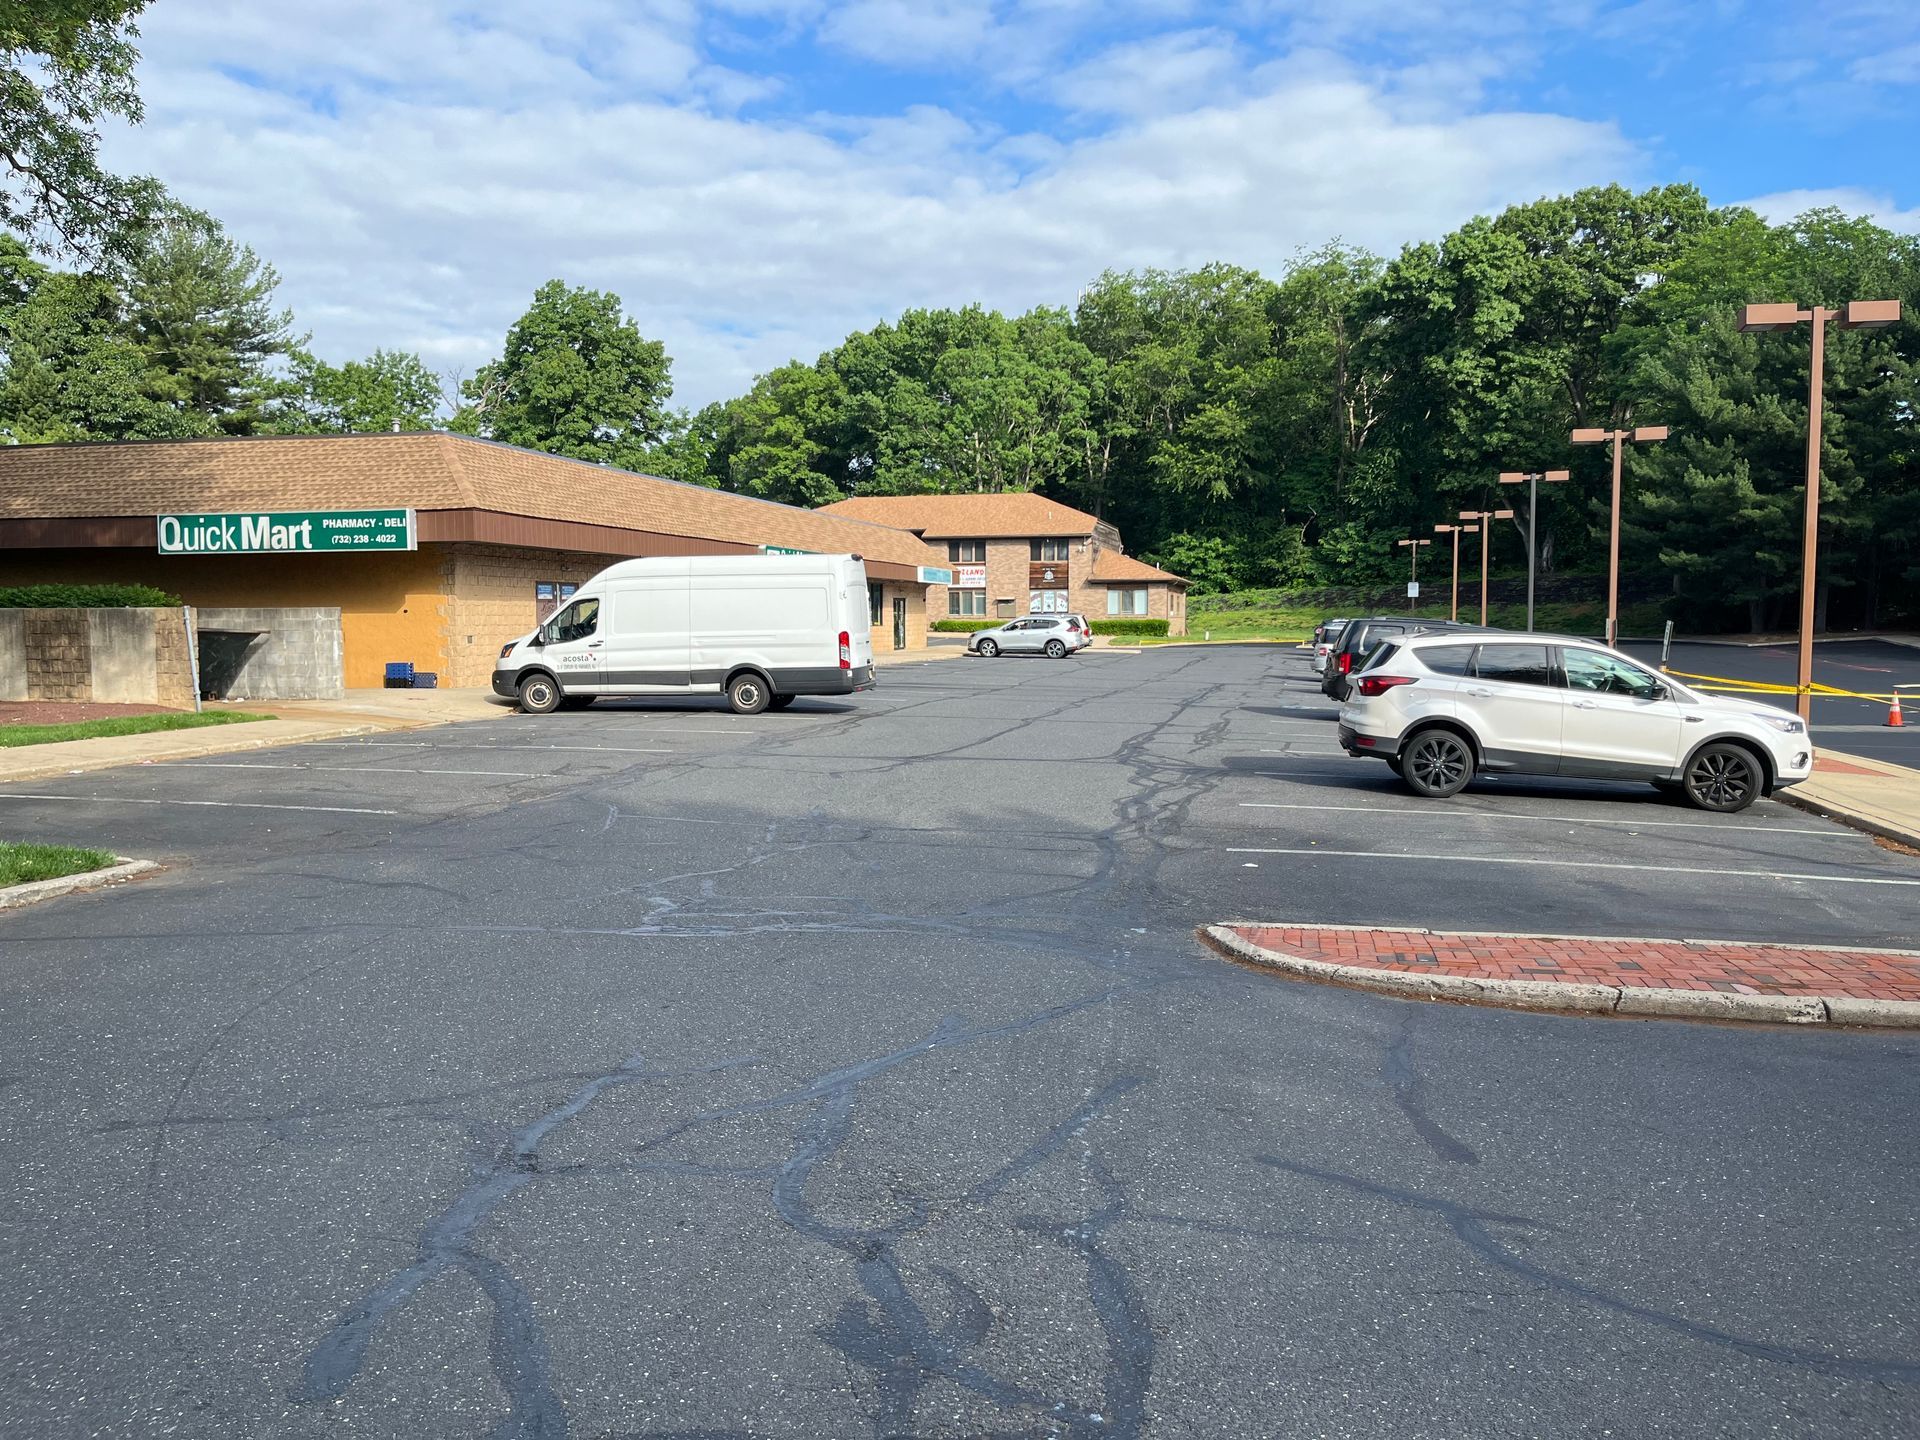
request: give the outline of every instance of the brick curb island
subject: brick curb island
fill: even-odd
[[[1445,932],[1422,929],[1235,922],[1204,927],[1201,940],[1227,957],[1307,980],[1413,998],[1582,1015],[1911,1028],[1920,1028],[1920,952],[1686,940]]]
[[[155,862],[119,857],[117,864],[96,870],[0,888],[0,911],[16,909],[68,894],[120,884],[159,871],[162,867]]]

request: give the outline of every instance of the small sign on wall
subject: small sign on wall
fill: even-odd
[[[536,622],[543,625],[556,612],[558,587],[557,582],[535,582]]]

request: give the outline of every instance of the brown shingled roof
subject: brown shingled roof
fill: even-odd
[[[1097,523],[1095,517],[1034,493],[879,496],[857,497],[821,507],[823,513],[916,531],[930,539],[1061,537],[1091,536]]]
[[[422,433],[89,443],[0,447],[0,520],[132,516],[188,511],[293,510],[372,506],[409,507],[419,510],[473,510],[703,539],[762,544],[821,553],[856,553],[895,564],[945,566],[945,557],[903,530],[848,515],[830,515],[454,434]]]
[[[1103,549],[1097,555],[1090,577],[1091,583],[1136,582],[1169,582],[1184,588],[1191,583],[1186,579],[1120,553]]]

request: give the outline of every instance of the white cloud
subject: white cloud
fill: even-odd
[[[1162,55],[1111,49],[1063,82],[1092,88],[1133,84],[1138,102],[1104,134],[1005,132],[934,105],[910,105],[874,120],[829,115],[772,121],[741,112],[702,51],[699,16],[672,0],[632,8],[606,0],[548,0],[538,11],[500,0],[478,21],[446,0],[342,1],[323,15],[225,0],[180,0],[146,17],[148,125],[116,145],[116,162],[155,173],[278,266],[283,297],[329,359],[397,345],[469,372],[490,357],[539,284],[552,277],[618,292],[644,332],[668,344],[680,402],[697,404],[740,391],[757,372],[818,351],[909,306],[982,302],[1008,309],[1065,302],[1103,269],[1229,261],[1278,271],[1296,251],[1336,236],[1384,250],[1446,230],[1474,213],[1583,184],[1636,177],[1640,156],[1613,126],[1536,113],[1468,113],[1386,73],[1352,71],[1326,55],[1239,73],[1226,67],[1227,42],[1191,31]],[[1057,0],[1026,18],[1051,25],[1084,0]],[[807,13],[781,0],[728,0],[732,7]]]
[[[1907,233],[1920,233],[1920,207],[1905,209],[1899,207],[1888,194],[1857,187],[1834,187],[1830,188],[1787,190],[1737,202],[1751,209],[1773,224],[1785,223],[1810,210],[1832,207],[1854,216],[1865,215],[1889,230]]]

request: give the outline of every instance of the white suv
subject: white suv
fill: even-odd
[[[1590,778],[1648,780],[1704,809],[1731,813],[1780,788],[1806,780],[1811,773],[1812,745],[1803,722],[1783,709],[1702,695],[1596,642],[1566,637],[1518,634],[1467,639],[1455,632],[1411,636],[1380,647],[1357,676],[1340,716],[1339,740],[1350,755],[1384,758],[1416,793],[1436,798],[1456,794],[1479,771]]]

